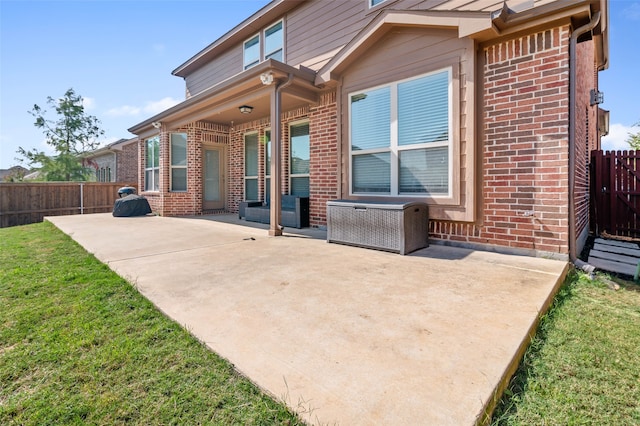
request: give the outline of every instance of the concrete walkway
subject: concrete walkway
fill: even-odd
[[[478,420],[508,371],[512,371],[540,311],[545,308],[566,274],[567,262],[498,254],[433,245],[407,256],[326,243],[322,231],[268,238],[266,230],[234,224],[231,215],[212,220],[156,217],[114,218],[108,213],[47,218],[124,278],[128,278],[149,300],[269,393],[287,403],[311,424],[368,425],[472,425]]]

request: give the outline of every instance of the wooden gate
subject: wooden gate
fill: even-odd
[[[592,151],[591,158],[591,188],[592,200],[590,204],[591,228],[593,232],[599,235],[605,232],[611,235],[640,238],[640,151]]]

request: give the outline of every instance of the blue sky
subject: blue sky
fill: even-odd
[[[128,128],[184,99],[184,85],[182,79],[171,75],[171,71],[266,4],[268,0],[80,0],[64,1],[0,0],[0,168],[6,168],[19,163],[15,160],[17,147],[46,149],[42,132],[33,126],[34,118],[27,113],[36,104],[45,106],[47,97],[61,97],[69,87],[85,98],[86,112],[100,118],[105,134],[103,144],[134,136],[126,132]],[[640,120],[640,85],[637,76],[640,71],[640,0],[610,0],[610,68],[601,73],[600,89],[606,95],[602,107],[611,111],[611,136],[605,139],[604,148],[623,149],[627,146],[624,141],[632,126]]]

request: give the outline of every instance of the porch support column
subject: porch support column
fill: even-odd
[[[280,123],[281,111],[281,91],[293,83],[294,75],[290,72],[286,81],[278,81],[271,93],[270,105],[271,117],[270,115],[272,145],[271,146],[271,177],[270,188],[271,192],[270,211],[270,221],[269,236],[278,236],[282,235],[282,230],[280,226],[282,187],[281,183],[282,173],[282,160],[281,156],[282,150],[281,121]],[[271,84],[264,81],[263,84]]]
[[[282,231],[280,227],[281,209],[281,196],[282,192],[281,177],[281,125],[280,121],[281,95],[278,85],[274,85],[271,93],[270,102],[271,144],[270,197],[270,221],[269,236],[278,236],[282,235]]]

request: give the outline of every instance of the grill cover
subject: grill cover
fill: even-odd
[[[152,212],[147,199],[142,196],[133,194],[116,200],[114,205],[113,212],[113,217],[123,217],[142,216]]]

